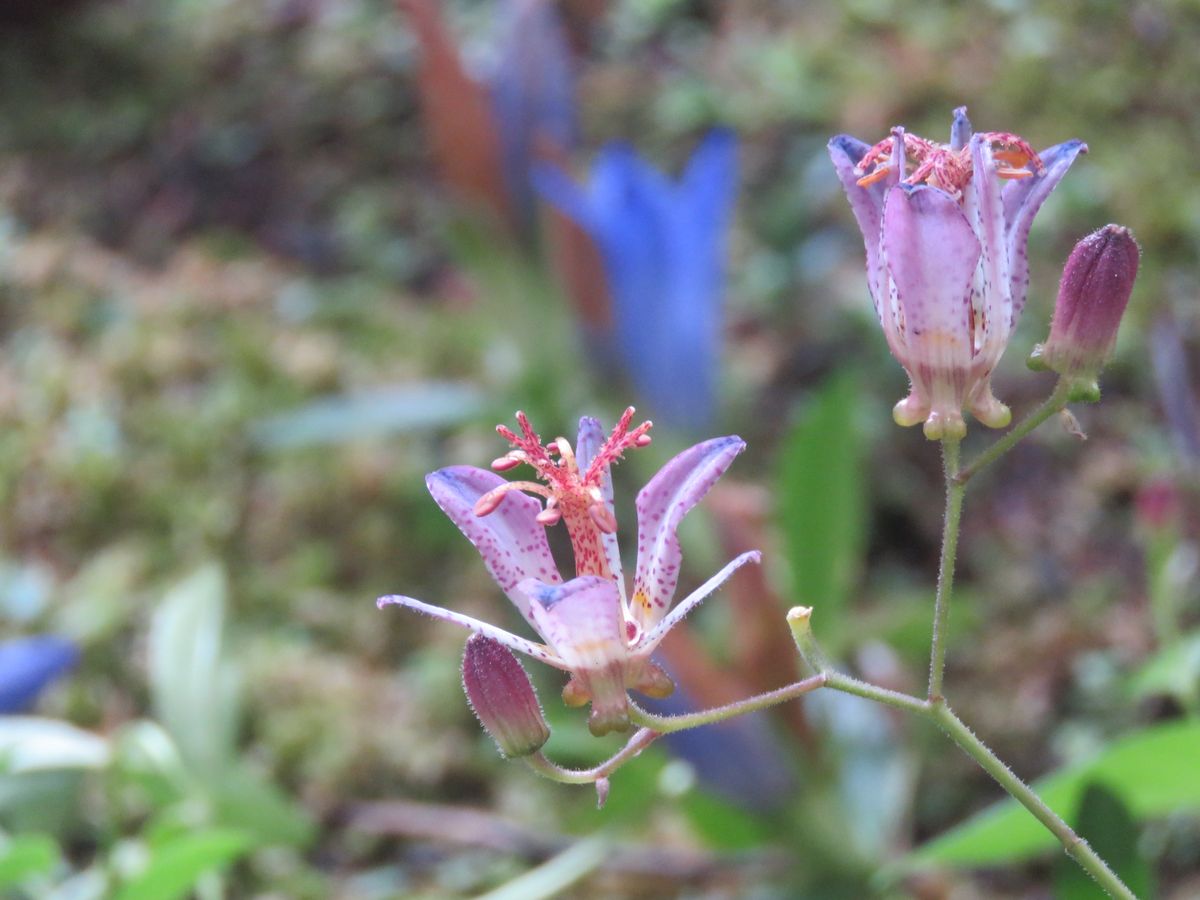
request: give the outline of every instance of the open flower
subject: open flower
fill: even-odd
[[[1037,211],[1086,145],[1075,139],[1037,153],[1017,134],[992,132],[973,134],[964,108],[957,109],[949,144],[938,144],[894,128],[891,136],[872,147],[845,134],[830,140],[829,151],[865,240],[869,288],[891,352],[911,376],[911,392],[894,410],[895,421],[906,426],[924,422],[925,436],[935,439],[964,436],[963,408],[990,427],[1004,427],[1012,419],[1008,408],[992,395],[990,379],[1023,310],[1028,282],[1027,237]]]
[[[506,481],[492,472],[469,466],[446,467],[429,475],[425,481],[436,502],[477,548],[492,576],[544,643],[527,640],[490,624],[403,596],[380,597],[379,605],[400,604],[460,625],[571,674],[562,696],[569,705],[591,704],[589,728],[597,735],[629,727],[627,689],[658,697],[670,695],[674,684],[650,657],[667,632],[743,564],[760,559],[757,550],[740,555],[672,609],[682,555],[676,532],[683,517],[707,492],[745,445],[737,436],[716,438],[691,447],[667,463],[638,494],[638,557],[631,596],[627,591],[618,548],[610,469],[627,449],[648,445],[650,422],[631,428],[633,409],[629,408],[606,439],[596,419],[582,418],[575,450],[562,436],[544,446],[523,413],[517,413],[521,434],[499,426],[498,430],[514,448],[492,464],[500,472],[525,463],[533,467],[541,481]],[[575,576],[564,583],[551,555],[545,529],[561,521],[568,531],[575,557]]]

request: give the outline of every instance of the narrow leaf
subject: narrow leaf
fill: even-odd
[[[859,395],[856,379],[846,372],[831,378],[814,397],[783,442],[777,480],[777,517],[791,570],[793,603],[814,606],[818,631],[839,623],[862,558],[865,535],[865,488],[862,467],[862,438],[855,426],[854,410]]]

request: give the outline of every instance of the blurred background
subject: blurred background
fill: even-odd
[[[531,897],[1090,898],[1098,895],[1027,815],[996,803],[1001,793],[971,761],[922,723],[838,694],[661,742],[616,774],[603,811],[590,790],[552,784],[499,757],[462,698],[458,669],[464,632],[372,601],[399,591],[516,629],[521,627],[472,549],[424,492],[423,474],[446,464],[485,465],[505,450],[492,428],[524,408],[544,435],[572,434],[581,413],[613,419],[630,402],[656,423],[654,444],[617,468],[618,516],[631,539],[634,493],[672,453],[701,437],[739,432],[750,447],[683,530],[686,591],[744,548],[767,551],[761,571],[743,571],[663,648],[684,708],[723,702],[797,677],[782,615],[793,604],[814,605],[816,634],[849,671],[902,690],[923,692],[942,512],[937,448],[890,421],[906,377],[888,354],[866,291],[862,243],[824,147],[844,131],[873,143],[895,125],[945,141],[953,107],[966,104],[977,129],[1018,132],[1039,149],[1078,136],[1091,146],[1046,204],[1032,232],[1029,306],[996,378],[996,393],[1020,416],[1053,387],[1022,362],[1047,331],[1060,267],[1075,240],[1112,220],[1134,229],[1143,264],[1099,406],[1076,409],[1086,443],[1052,420],[978,482],[968,498],[946,684],[956,709],[1024,778],[1044,777],[1047,796],[1144,897],[1200,897],[1200,589],[1197,582],[1200,298],[1200,12],[1193,3],[859,0],[838,4],[680,0],[9,0],[0,11],[0,896],[22,898],[260,898]],[[563,765],[592,765],[620,745],[588,735],[582,713],[559,703],[560,674],[530,666],[554,731],[546,751]],[[990,439],[972,424],[968,457]]]

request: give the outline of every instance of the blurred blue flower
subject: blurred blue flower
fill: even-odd
[[[497,219],[530,237],[536,221],[530,171],[534,159],[558,159],[574,147],[578,130],[574,96],[573,62],[560,14],[553,0],[504,0],[496,5],[498,21],[494,64],[480,78],[468,70],[442,15],[442,0],[397,0],[406,13],[422,52],[416,78],[426,133],[443,179],[465,200],[496,215]]]
[[[12,714],[24,712],[33,705],[40,693],[53,682],[68,672],[77,663],[79,652],[75,644],[63,638],[51,635],[39,635],[0,642],[0,714]]]
[[[581,187],[555,166],[537,165],[533,183],[542,196],[588,232],[600,250],[613,308],[614,335],[620,362],[654,418],[676,428],[692,431],[704,429],[713,419],[720,356],[725,243],[736,187],[736,144],[732,131],[718,128],[707,134],[675,184],[624,144],[609,144],[597,155],[588,187]]]
[[[540,157],[560,155],[574,147],[577,139],[577,122],[572,61],[563,26],[555,4],[541,0],[506,0],[500,12],[503,22],[499,41],[500,55],[489,82],[491,98],[499,133],[504,177],[521,220],[528,228],[533,224],[534,192],[530,183],[532,162]]]

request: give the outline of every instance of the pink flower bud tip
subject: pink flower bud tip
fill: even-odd
[[[1138,270],[1140,250],[1131,232],[1124,227],[1110,224],[1084,238],[1075,246],[1064,267],[1049,337],[1045,343],[1035,348],[1029,362],[1031,368],[1051,370],[1072,381],[1071,400],[1094,400],[1100,398],[1097,377],[1112,351],[1120,322],[1128,302]]]
[[[502,755],[509,758],[526,756],[540,749],[549,738],[550,732],[535,691],[525,671],[511,651],[497,641],[475,633],[467,641],[463,659],[462,672],[464,689],[471,706],[484,728],[496,743]]]

